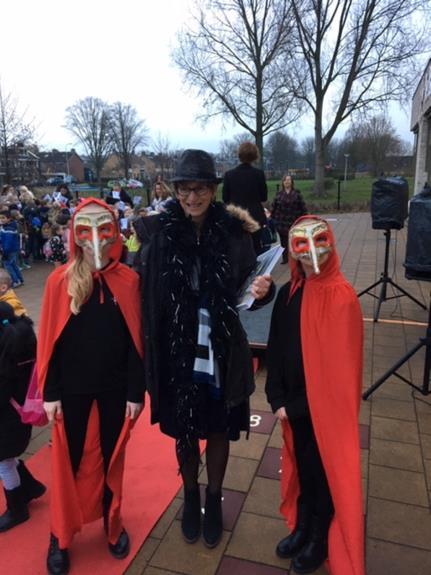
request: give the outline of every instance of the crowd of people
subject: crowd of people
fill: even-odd
[[[223,203],[216,200],[218,178],[211,155],[201,150],[184,150],[170,184],[155,182],[150,207],[134,207],[132,198],[117,185],[104,201],[90,197],[77,203],[65,186],[38,200],[26,189],[5,188],[0,205],[1,240],[4,270],[0,270],[0,471],[8,507],[0,519],[0,533],[29,519],[28,503],[46,490],[18,458],[30,441],[31,426],[23,424],[9,399],[22,403],[37,350],[31,321],[14,290],[24,283],[22,270],[30,259],[46,259],[56,267],[48,277],[42,305],[37,346],[39,388],[52,429],[51,531],[46,564],[50,575],[64,575],[70,570],[69,546],[84,524],[102,518],[110,554],[118,560],[127,556],[131,545],[121,514],[124,453],[130,433],[144,406],[145,391],[150,395],[151,424],[158,424],[161,432],[175,439],[175,452],[185,493],[180,531],[189,545],[201,538],[209,549],[217,546],[223,534],[222,491],[231,442],[250,432],[250,398],[255,389],[252,356],[237,308],[239,294],[248,281],[254,301],[250,312],[271,303],[277,290],[270,275],[254,276],[257,255],[265,249],[262,232],[268,224],[263,204],[268,199],[264,173],[251,165],[257,158],[257,146],[248,142],[239,148],[240,166],[225,174]],[[276,416],[282,423],[284,447],[281,509],[292,532],[275,547],[279,557],[292,558],[296,573],[313,573],[328,557],[333,575],[364,575],[358,420],[361,381],[362,323],[357,298],[340,271],[332,232],[327,221],[309,215],[289,175],[285,177],[271,212],[290,262],[291,280],[279,290],[272,315],[268,352],[267,398]],[[203,503],[198,482],[201,440],[205,440],[208,483]],[[95,440],[99,448],[89,450],[87,443]]]

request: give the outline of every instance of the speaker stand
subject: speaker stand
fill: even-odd
[[[385,229],[384,234],[386,239],[385,248],[384,271],[382,272],[379,280],[358,294],[358,298],[367,293],[378,300],[374,315],[374,322],[378,321],[381,306],[383,302],[405,296],[409,298],[421,307],[426,310],[426,306],[393,281],[389,276],[388,271],[390,242],[391,236],[391,229]],[[400,292],[398,295],[387,297],[387,285],[389,284]],[[377,296],[370,291],[381,284],[379,296]]]
[[[392,375],[394,375],[406,383],[420,392],[424,395],[428,395],[431,393],[430,388],[431,355],[431,301],[430,306],[427,329],[425,337],[419,339],[419,343],[408,352],[368,389],[362,396],[365,401],[374,392]],[[417,386],[399,374],[396,371],[423,347],[426,347],[424,369],[422,387]]]

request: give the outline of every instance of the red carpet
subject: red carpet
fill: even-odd
[[[173,499],[181,485],[181,480],[177,473],[177,464],[175,456],[174,441],[160,433],[158,426],[151,426],[149,422],[150,410],[148,405],[134,429],[127,450],[123,494],[122,517],[131,539],[131,553],[126,559],[118,561],[109,554],[102,526],[102,520],[84,526],[83,531],[76,536],[70,549],[71,575],[119,575],[123,573],[160,517]],[[6,575],[43,575],[47,573],[45,565],[47,548],[49,539],[49,511],[50,451],[49,447],[45,447],[28,461],[28,466],[37,478],[48,486],[47,494],[42,498],[30,504],[30,520],[7,532],[0,534],[0,573]],[[1,493],[0,510],[4,510],[4,499]]]

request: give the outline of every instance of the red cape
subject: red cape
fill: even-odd
[[[77,476],[73,476],[69,455],[65,429],[62,419],[57,419],[53,426],[52,462],[53,480],[51,496],[51,531],[58,537],[61,548],[68,547],[75,533],[79,531],[83,524],[102,517],[102,498],[104,481],[103,464],[98,431],[99,427],[97,407],[93,405],[90,416],[82,459]],[[39,381],[39,387],[42,393],[45,384],[50,359],[56,342],[60,336],[71,314],[70,307],[71,298],[67,293],[67,278],[65,274],[68,263],[53,271],[46,283],[40,318],[37,358]],[[102,277],[117,301],[139,355],[143,356],[141,329],[139,278],[135,272],[119,262],[122,246],[120,233],[110,251],[111,263],[104,269],[93,274],[94,282]],[[125,448],[133,423],[127,418],[114,451],[108,471],[106,481],[113,493],[113,499],[110,511],[109,524],[109,542],[116,543],[121,531],[120,507]],[[112,211],[104,202],[90,197],[80,204],[74,215],[83,207],[91,203],[96,203]],[[72,225],[70,242],[71,248],[70,260],[74,258],[76,250],[80,249],[75,245]]]
[[[315,435],[328,481],[335,510],[329,533],[329,570],[332,575],[364,575],[364,527],[360,459],[359,424],[358,420],[362,385],[363,323],[360,306],[356,294],[339,269],[339,260],[334,248],[319,274],[311,276],[305,281],[301,309],[301,339],[307,394]],[[291,530],[296,525],[296,505],[299,488],[293,444],[292,432],[288,422],[283,422],[284,446],[282,464],[282,503],[280,508]],[[291,294],[303,280],[301,268],[296,260],[291,259],[292,285]],[[314,216],[305,216],[296,221],[312,218],[321,219]]]

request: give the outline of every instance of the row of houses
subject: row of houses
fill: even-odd
[[[7,154],[0,154],[0,186],[9,180],[13,183],[24,183],[32,185],[38,185],[42,184],[53,175],[63,173],[71,176],[75,182],[91,182],[94,178],[91,162],[84,156],[79,155],[74,148],[69,151],[60,151],[56,149],[49,151],[39,151],[36,146],[27,146],[23,144],[18,144],[7,149]],[[129,178],[144,180],[148,179],[153,180],[159,172],[168,177],[173,169],[173,165],[160,166],[160,162],[151,154],[147,155],[143,153],[132,156]],[[106,161],[101,175],[103,180],[124,178],[124,171],[121,160],[116,154],[111,154]]]

